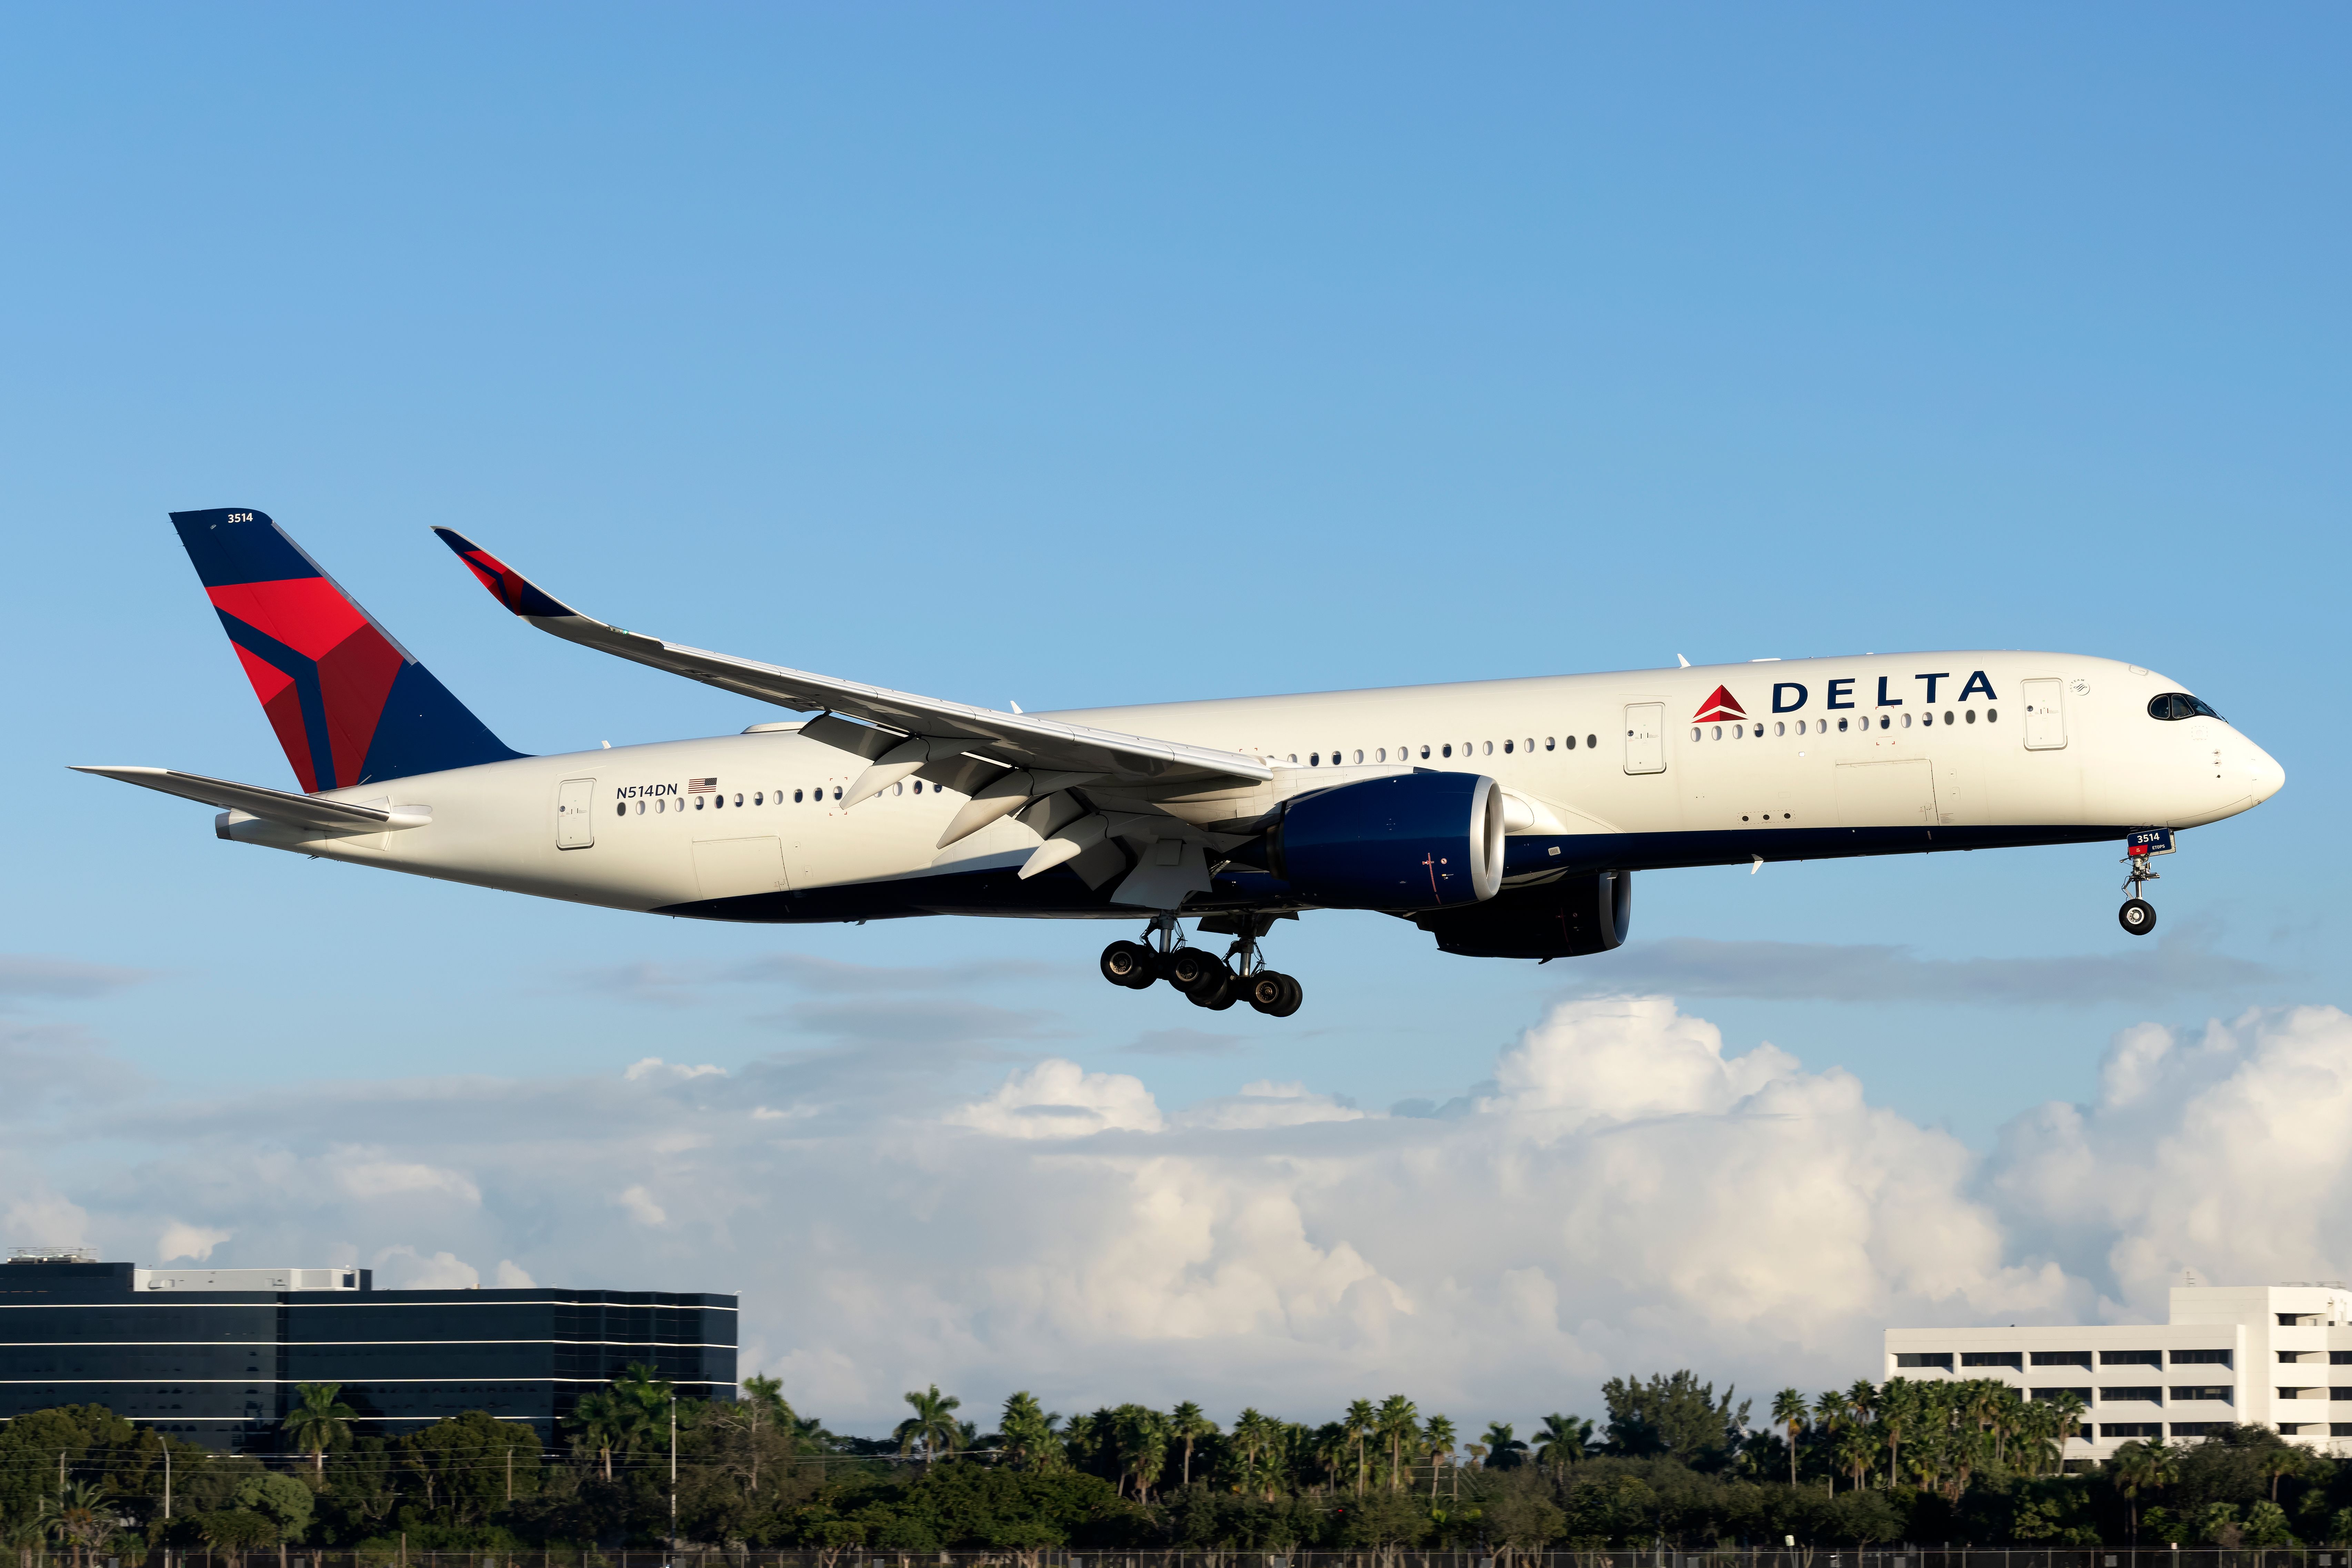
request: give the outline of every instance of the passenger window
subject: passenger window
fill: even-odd
[[[697,795],[694,798],[695,810],[705,809],[708,797]]]
[[[1912,716],[1906,713],[1901,717],[1901,728],[1912,728]]]
[[[1891,717],[1885,715],[1880,715],[1878,721],[1878,727],[1883,731],[1891,728]]]
[[[1787,732],[1786,721],[1775,721],[1774,731],[1775,736],[1785,736]]]
[[[1308,760],[1308,766],[1319,766],[1320,752],[1310,753]]]
[[[1849,725],[1849,721],[1842,717],[1838,721],[1838,728],[1840,732],[1846,732]]]
[[[803,799],[803,791],[795,788],[793,797],[794,804],[802,803]]]
[[[1377,749],[1375,755],[1378,762],[1385,763],[1387,752],[1387,749],[1383,747]]]
[[[1702,740],[1703,734],[1701,728],[1694,726],[1691,731],[1691,740],[1696,742]]]
[[[1565,737],[1567,750],[1572,751],[1576,749],[1577,742],[1576,738],[1572,734]]]
[[[1548,752],[1556,750],[1556,737],[1547,736],[1544,742],[1544,748]]]
[[[1288,754],[1288,762],[1293,764],[1297,764],[1299,759],[1297,753],[1292,753]]]
[[[1969,709],[1965,713],[1966,721],[1970,724],[1977,722],[1978,715],[1978,710]]]
[[[752,798],[752,805],[757,806],[764,805],[764,792],[754,792]]]
[[[1510,755],[1513,752],[1513,742],[1507,738],[1503,744],[1504,752]]]
[[[1486,755],[1494,755],[1494,742],[1488,741],[1483,743],[1483,753]]]
[[[733,798],[733,804],[740,808],[743,804],[743,796],[740,792],[737,792]]]
[[[615,816],[624,816],[627,815],[627,803],[624,801],[616,802]]]
[[[1997,722],[1998,717],[1998,710],[1989,708],[1986,711],[1986,720],[1988,723]]]
[[[1943,722],[1948,726],[1955,723],[1955,714],[1950,710],[1946,710]]]
[[[1450,758],[1454,750],[1449,742],[1442,746],[1441,751],[1442,757]]]
[[[1524,750],[1531,754],[1535,749],[1535,742],[1532,737],[1525,738]]]
[[[842,790],[841,786],[837,785],[833,788],[833,800],[837,801],[842,798]]]
[[[919,779],[913,783],[913,793],[919,795],[923,794],[924,782]]]
[[[894,796],[903,797],[905,791],[904,781],[893,784],[892,791]]]
[[[1424,743],[1420,749],[1420,757],[1424,760],[1430,759],[1431,752],[1430,746]]]
[[[1365,760],[1364,752],[1360,748],[1354,752],[1352,760],[1355,763],[1361,764]]]
[[[655,805],[656,813],[662,813],[666,808],[666,798],[656,798]]]
[[[635,804],[635,815],[644,815],[646,811],[646,803],[641,797]]]
[[[1723,729],[1720,724],[1712,725],[1712,738],[1721,740],[1723,733]]]
[[[1588,749],[1597,748],[1597,736],[1588,732],[1585,742]]]

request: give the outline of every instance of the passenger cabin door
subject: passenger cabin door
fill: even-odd
[[[1664,746],[1664,704],[1654,703],[1627,704],[1624,709],[1625,729],[1624,772],[1630,774],[1657,773],[1665,771]]]
[[[2024,747],[2029,750],[2063,749],[2066,744],[2063,709],[2062,680],[2053,678],[2026,679],[2022,683],[2024,708]]]
[[[557,811],[557,843],[560,849],[585,847],[593,846],[593,800],[595,780],[589,778],[562,781],[560,786]]]

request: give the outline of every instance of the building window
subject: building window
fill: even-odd
[[[2105,1365],[2135,1365],[2139,1364],[2157,1366],[2163,1364],[2161,1352],[2153,1350],[2144,1351],[2100,1351],[2099,1362]]]
[[[2092,1404],[2095,1391],[2089,1387],[2061,1388],[2057,1387],[2035,1387],[2031,1392],[2031,1398],[2037,1401],[2052,1401],[2061,1394],[2074,1394],[2085,1407]]]
[[[2045,1366],[2076,1365],[2088,1368],[2093,1365],[2092,1352],[2084,1351],[2035,1351],[2031,1352],[2031,1364],[2037,1367]]]
[[[2233,1403],[2233,1389],[2228,1385],[2175,1385],[2169,1390],[2172,1402],[2209,1402]]]
[[[1948,1373],[1954,1368],[1952,1352],[1897,1352],[1895,1359],[1897,1368],[1937,1368]]]
[[[2170,1435],[2177,1438],[2203,1438],[2224,1429],[2230,1424],[2222,1422],[2175,1422],[2170,1424]],[[2352,1435],[2352,1424],[2346,1424],[2346,1435]]]
[[[2122,1402],[2138,1402],[2161,1404],[2163,1400],[2163,1389],[2158,1386],[2116,1386],[2100,1390],[2099,1397],[2102,1405]]]
[[[2171,1365],[2206,1364],[2230,1366],[2233,1364],[2231,1351],[2227,1349],[2188,1349],[2169,1352]]]
[[[2162,1423],[2143,1422],[2139,1423],[2102,1423],[2099,1427],[2100,1439],[2104,1441],[2139,1438],[2159,1437],[2163,1436]]]
[[[1960,1363],[1963,1367],[2000,1366],[2021,1371],[2023,1367],[2023,1355],[2021,1352],[2010,1351],[2006,1352],[1961,1352]]]

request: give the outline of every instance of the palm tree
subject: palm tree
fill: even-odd
[[[1120,1459],[1122,1478],[1135,1480],[1138,1502],[1149,1503],[1151,1487],[1164,1469],[1167,1448],[1173,1434],[1169,1415],[1138,1405],[1124,1405],[1114,1410],[1114,1438]]]
[[[1775,1395],[1771,1408],[1771,1420],[1785,1427],[1788,1437],[1790,1473],[1790,1483],[1793,1489],[1797,1482],[1797,1448],[1800,1434],[1808,1420],[1808,1407],[1803,1395],[1792,1387],[1787,1387]]]
[[[1422,1436],[1423,1444],[1433,1458],[1431,1486],[1431,1499],[1435,1499],[1440,1467],[1449,1461],[1454,1449],[1457,1435],[1454,1424],[1442,1414],[1430,1417],[1424,1424]],[[1458,1469],[1455,1473],[1454,1490],[1458,1497]]]
[[[2148,1458],[2147,1443],[2136,1440],[2123,1444],[2109,1459],[2107,1468],[2112,1482],[2127,1501],[2130,1536],[2136,1549],[2137,1542],[2138,1494],[2154,1485],[2152,1473],[2157,1467]]]
[[[1538,1463],[1550,1467],[1556,1483],[1561,1477],[1567,1465],[1582,1461],[1594,1426],[1592,1420],[1554,1413],[1545,1417],[1536,1435],[1537,1444],[1533,1456]]]
[[[2304,1467],[2305,1457],[2302,1451],[2293,1447],[2284,1445],[2263,1452],[2258,1468],[2270,1478],[2270,1501],[2277,1502],[2279,1483],[2285,1475],[2294,1473]]]
[[[69,1480],[62,1486],[58,1496],[41,1500],[39,1516],[52,1535],[71,1549],[73,1563],[79,1568],[86,1550],[94,1552],[103,1547],[119,1527],[116,1517],[106,1505],[108,1489],[105,1484]]]
[[[1376,1414],[1376,1431],[1386,1439],[1391,1449],[1389,1471],[1390,1491],[1402,1490],[1403,1465],[1407,1457],[1406,1444],[1419,1437],[1419,1414],[1416,1406],[1402,1394],[1392,1394],[1383,1401]]]
[[[1889,1452],[1889,1489],[1900,1484],[1900,1449],[1905,1430],[1919,1415],[1918,1386],[1910,1380],[1892,1377],[1879,1391],[1877,1407],[1880,1421],[1885,1428]]]
[[[1510,1468],[1527,1449],[1527,1444],[1514,1436],[1514,1424],[1496,1422],[1490,1424],[1484,1436],[1487,1466],[1496,1468]]]
[[[1207,1418],[1196,1403],[1187,1401],[1179,1404],[1170,1414],[1170,1436],[1183,1444],[1182,1484],[1189,1487],[1191,1464],[1196,1439],[1218,1434],[1218,1426]]]
[[[595,1454],[604,1481],[613,1480],[612,1460],[614,1451],[628,1440],[629,1427],[626,1416],[615,1396],[607,1389],[581,1395],[566,1423],[572,1427],[575,1445]]]
[[[1045,1413],[1033,1394],[1022,1390],[1006,1398],[1000,1426],[1004,1457],[1013,1463],[1038,1471],[1049,1468],[1059,1452],[1060,1443],[1054,1428],[1062,1420],[1058,1413]]]
[[[281,1423],[281,1435],[299,1451],[310,1454],[314,1462],[314,1475],[323,1476],[323,1453],[332,1445],[350,1441],[349,1423],[359,1413],[339,1399],[340,1384],[298,1384],[298,1402]]]
[[[1844,1396],[1835,1391],[1823,1391],[1813,1405],[1813,1423],[1827,1436],[1833,1436],[1845,1426],[1847,1414]],[[1832,1468],[1828,1478],[1829,1494],[1833,1497],[1835,1471]]]
[[[1836,1460],[1853,1479],[1853,1489],[1858,1491],[1863,1488],[1867,1472],[1878,1451],[1878,1441],[1868,1428],[1856,1424],[1851,1426],[1839,1436],[1836,1446]]]
[[[2066,1441],[2081,1435],[2082,1419],[2087,1409],[2085,1403],[2079,1395],[2068,1390],[2060,1390],[2050,1396],[2048,1401],[2055,1413],[2057,1424],[2058,1470],[2063,1473]]]
[[[908,1391],[903,1397],[915,1413],[898,1426],[892,1435],[899,1439],[902,1458],[910,1455],[919,1444],[922,1447],[924,1463],[928,1468],[942,1447],[952,1452],[962,1436],[952,1413],[961,1407],[960,1398],[941,1394],[935,1383],[923,1392]]]
[[[1366,1484],[1367,1461],[1365,1446],[1378,1425],[1378,1412],[1369,1400],[1358,1399],[1349,1405],[1342,1421],[1345,1438],[1356,1449],[1357,1466],[1356,1493],[1360,1498],[1363,1495]]]

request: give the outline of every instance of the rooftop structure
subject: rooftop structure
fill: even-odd
[[[2069,1464],[2100,1460],[2133,1439],[2196,1439],[2231,1424],[2268,1424],[2297,1445],[2352,1453],[2352,1287],[2332,1283],[2242,1287],[2183,1286],[2171,1289],[2168,1324],[1887,1330],[1883,1375],[1933,1381],[1997,1378],[2033,1399],[2071,1390],[2088,1408],[2081,1435],[2064,1444]]]

